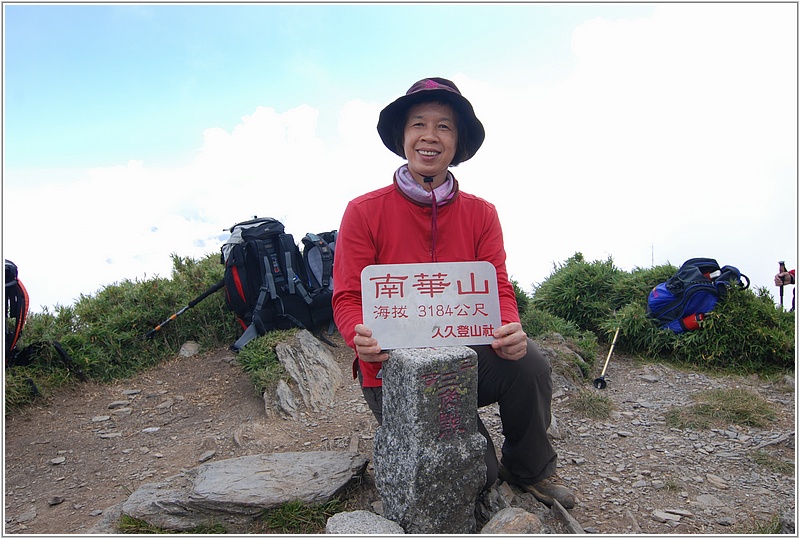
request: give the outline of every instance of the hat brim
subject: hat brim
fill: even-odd
[[[402,96],[385,107],[380,114],[377,129],[382,141],[387,148],[399,156],[405,158],[402,146],[398,148],[393,136],[394,127],[405,120],[410,107],[423,102],[438,101],[450,104],[455,110],[465,128],[466,133],[459,132],[458,135],[465,147],[466,155],[461,161],[465,161],[473,157],[482,144],[485,138],[485,131],[483,126],[476,116],[470,102],[462,96],[451,91],[436,89],[430,89]]]

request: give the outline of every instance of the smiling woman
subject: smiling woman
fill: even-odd
[[[487,437],[486,464],[486,489],[500,476],[523,487],[549,506],[557,499],[564,507],[573,508],[576,498],[569,489],[552,481],[556,468],[556,452],[545,434],[550,424],[552,388],[549,363],[522,329],[514,290],[508,276],[502,230],[495,206],[480,198],[462,191],[449,168],[473,157],[483,143],[486,134],[471,105],[451,80],[430,77],[419,81],[381,112],[377,128],[385,147],[408,161],[395,172],[392,184],[352,200],[345,211],[337,240],[337,263],[334,267],[334,316],[339,331],[356,354],[354,365],[366,401],[380,425],[382,421],[382,364],[390,358],[371,331],[362,309],[361,274],[369,265],[424,264],[433,272],[447,271],[441,263],[481,260],[494,266],[500,307],[500,326],[493,330],[491,344],[473,345],[478,358],[478,406],[499,402],[506,438],[502,450],[502,463],[498,463],[494,447],[483,424],[478,420],[479,430]]]

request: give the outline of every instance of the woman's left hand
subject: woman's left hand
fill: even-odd
[[[491,345],[499,357],[508,360],[518,360],[525,356],[527,352],[527,334],[524,332],[520,323],[516,322],[499,327],[494,333],[494,340]]]

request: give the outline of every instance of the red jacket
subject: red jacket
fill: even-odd
[[[335,322],[346,343],[354,349],[355,325],[363,323],[360,276],[364,267],[375,264],[423,263],[433,261],[432,247],[432,207],[418,204],[405,195],[393,184],[353,199],[347,206],[338,232],[334,270],[334,284],[333,305]],[[502,324],[520,321],[514,290],[509,280],[505,264],[506,258],[501,227],[495,206],[478,197],[459,191],[455,181],[456,196],[446,204],[437,208],[436,262],[490,261],[496,267]],[[382,364],[359,361],[365,387],[381,386],[381,380],[374,378]]]

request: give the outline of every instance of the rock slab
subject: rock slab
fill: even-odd
[[[367,457],[351,452],[322,451],[318,452],[296,452],[253,455],[207,463],[158,483],[143,484],[123,504],[121,513],[167,530],[185,531],[199,526],[223,523],[229,531],[244,530],[260,513],[289,501],[299,500],[309,504],[319,504],[327,502],[350,483],[363,475],[368,462]]]

